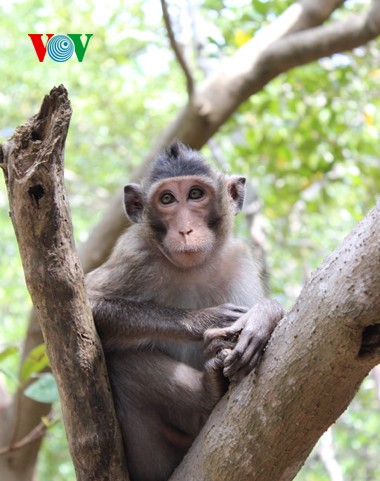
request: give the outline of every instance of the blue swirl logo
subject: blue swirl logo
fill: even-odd
[[[57,62],[64,62],[71,58],[74,52],[74,46],[72,40],[68,36],[62,35],[56,35],[50,39],[47,46],[47,50],[48,54],[51,58],[53,60]]]

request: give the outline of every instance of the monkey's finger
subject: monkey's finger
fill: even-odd
[[[240,313],[245,313],[249,311],[250,309],[250,308],[243,306],[238,306],[234,304],[230,303],[225,303],[227,304],[223,304],[219,307],[222,307],[228,310],[233,311]]]
[[[205,331],[203,335],[204,346],[206,346],[215,340],[219,340],[231,343],[236,344],[238,340],[238,337],[242,329],[236,329],[234,325],[226,328],[210,328]]]
[[[251,341],[253,337],[252,333],[247,331],[248,330],[243,330],[235,347],[229,356],[225,359],[225,367],[229,367],[240,360],[246,352]]]
[[[215,308],[217,311],[217,320],[216,322],[218,327],[229,326],[234,323],[240,319],[247,313],[249,309],[243,306],[236,306],[232,304],[223,304]]]
[[[227,356],[224,362],[225,368],[225,375],[229,377],[241,370],[248,372],[256,366],[261,356],[267,340],[259,337],[249,337],[240,342],[240,340],[229,356]]]
[[[212,342],[213,340],[220,339],[224,339],[226,336],[226,332],[225,328],[210,328],[205,331],[203,336],[204,344],[205,346]]]
[[[223,360],[223,367],[224,365],[224,359],[230,354],[231,350],[232,349],[226,348],[224,348],[218,352],[217,356],[222,362]]]
[[[242,379],[253,371],[254,371],[254,368],[249,368],[245,366],[246,367],[239,370],[235,373],[228,376],[223,371],[223,375],[228,378],[231,383],[237,383],[241,382]],[[260,361],[261,357],[259,357],[259,359],[256,365],[256,367],[259,361]]]
[[[227,373],[232,374],[246,367],[252,369],[254,368],[262,354],[265,344],[260,341],[253,339],[248,344],[243,351],[237,348],[237,352],[234,356],[234,351],[232,351],[231,355],[226,358],[225,362],[225,366],[227,369]]]
[[[208,369],[219,370],[223,370],[224,362],[225,357],[230,353],[230,349],[226,348],[219,351],[216,355],[205,361],[205,366],[206,370]]]
[[[223,373],[224,375],[234,382],[238,382],[256,368],[261,360],[263,352],[261,351],[256,351],[252,358],[248,362],[243,364],[237,363],[232,367],[234,369],[224,368]]]
[[[219,370],[223,369],[223,360],[218,358],[219,357],[215,357],[208,359],[205,364],[205,369],[208,370]]]
[[[229,378],[232,376],[240,369],[241,365],[241,359],[243,355],[243,352],[235,348],[231,352],[225,359],[224,362],[224,367],[223,372],[225,376]]]
[[[217,339],[212,339],[209,344],[205,346],[204,351],[203,350],[205,358],[211,357],[217,354],[221,351],[224,350],[228,350],[229,352],[235,347],[235,343],[228,340],[226,340],[219,338],[215,338]]]

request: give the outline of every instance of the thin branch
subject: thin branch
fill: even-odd
[[[208,58],[205,52],[205,48],[208,41],[206,35],[203,34],[206,29],[198,28],[199,24],[203,20],[200,13],[199,2],[192,0],[187,0],[186,4],[188,15],[189,15],[193,41],[193,46],[195,54],[195,58],[197,66],[204,74],[205,78],[209,77],[214,70],[213,65],[215,65],[215,59]]]
[[[188,94],[190,99],[192,98],[194,91],[194,81],[192,73],[190,68],[186,60],[182,50],[180,46],[176,40],[167,6],[166,0],[161,0],[163,16],[171,47],[174,52],[176,58],[184,73],[186,79],[187,89]]]
[[[31,443],[43,437],[49,428],[50,428],[58,422],[58,419],[53,422],[53,415],[51,411],[40,423],[25,436],[20,440],[6,447],[0,448],[0,455],[8,454],[9,453],[22,448]]]

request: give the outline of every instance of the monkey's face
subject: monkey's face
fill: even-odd
[[[153,184],[148,194],[148,211],[149,221],[161,252],[175,265],[182,268],[190,268],[202,264],[214,249],[216,241],[216,233],[219,222],[220,216],[216,208],[216,187],[211,179],[198,176],[185,176],[181,177],[168,178]]]

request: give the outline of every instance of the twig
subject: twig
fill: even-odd
[[[54,425],[58,423],[58,419],[53,422],[53,415],[51,411],[42,421],[25,436],[21,440],[11,444],[11,445],[1,448],[0,449],[0,456],[8,453],[22,448],[27,445],[44,436],[47,430]]]
[[[214,70],[213,65],[211,59],[206,56],[205,52],[205,47],[207,42],[207,38],[204,34],[204,29],[198,28],[198,25],[201,20],[201,15],[199,11],[199,3],[192,0],[187,0],[187,10],[190,18],[190,22],[192,33],[196,63],[199,68],[203,73],[206,78],[210,76]]]
[[[163,16],[171,47],[173,49],[175,56],[183,71],[186,79],[187,89],[188,94],[191,99],[194,92],[194,80],[189,66],[183,54],[183,52],[175,37],[166,1],[162,0],[161,1]]]

